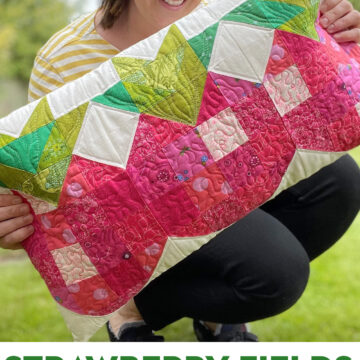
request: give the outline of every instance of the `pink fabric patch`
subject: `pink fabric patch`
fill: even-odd
[[[196,126],[201,125],[201,124],[217,114],[219,112],[229,106],[228,100],[224,97],[224,93],[219,90],[220,87],[218,82],[216,80],[209,71],[207,78],[203,95],[202,102],[197,122]]]
[[[350,64],[344,65],[340,64],[339,67],[339,74],[345,85],[349,95],[351,95],[354,99],[355,103],[360,101],[360,70],[354,66]]]
[[[222,187],[226,180],[217,165],[213,164],[205,169],[199,173],[190,181],[184,182],[184,187],[188,194],[191,199],[195,205],[201,212],[205,211],[211,207],[218,203],[228,196],[227,193],[222,193]]]
[[[348,90],[342,78],[339,76],[333,80],[329,83],[326,86],[322,91],[311,98],[307,102],[313,112],[318,111],[327,122],[331,122],[336,121],[343,117],[356,102],[357,102],[351,94],[349,94]]]
[[[330,136],[334,145],[334,151],[344,151],[349,150],[355,147],[359,143],[360,139],[360,117],[356,108],[352,108],[345,116],[337,121],[330,123],[329,130]]]
[[[258,85],[246,80],[238,79],[231,77],[215,73],[209,72],[209,74],[218,88],[226,99],[229,105],[233,105],[238,102],[242,98],[251,95],[252,91],[254,91],[258,86]],[[225,108],[228,106],[224,106],[224,110]],[[216,113],[212,116],[214,116],[218,113]]]
[[[197,129],[193,129],[188,133],[174,142],[171,143],[163,149],[176,175],[176,179],[180,182],[186,181],[205,168],[211,165],[214,161],[209,151],[203,141]]]
[[[309,149],[319,151],[333,151],[334,149],[330,136],[327,129],[327,121],[316,108],[312,108],[308,103],[304,103],[293,110],[284,117],[284,121],[297,147],[301,149]]]
[[[135,258],[131,256],[127,259],[123,259],[116,267],[110,269],[108,273],[102,275],[102,276],[111,289],[122,298],[122,303],[124,304],[142,288],[150,277],[149,273],[145,271]]]
[[[82,176],[83,177],[70,177],[71,180],[75,180],[82,185],[83,189],[87,189],[87,191],[91,191],[95,189],[105,183],[111,180],[118,175],[126,173],[124,169],[100,163],[77,156],[73,155],[72,158],[78,168],[74,168],[74,171],[80,171]],[[82,178],[86,180],[86,185],[83,181]]]
[[[326,84],[337,76],[337,69],[334,65],[331,59],[331,55],[326,51],[327,47],[309,38],[302,36],[281,31],[281,35],[295,62],[307,87],[312,95],[314,95],[323,89],[326,85]]]
[[[200,214],[198,209],[195,206],[189,197],[182,184],[178,184],[180,185],[158,199],[154,200],[149,206],[154,215],[158,220],[168,235],[175,236],[182,236],[185,226],[189,225],[198,218]]]
[[[51,228],[44,230],[44,235],[47,242],[47,246],[49,250],[53,250],[65,247],[75,243],[77,241],[75,236],[72,232],[70,226],[67,222],[62,209],[61,208],[51,212],[46,215],[49,220],[53,225]]]
[[[275,30],[274,35],[274,39],[272,48],[266,70],[265,75],[264,82],[270,75],[276,75],[283,72],[286,69],[293,65],[294,65],[294,59],[290,54],[281,36],[282,31]]]
[[[98,275],[87,279],[75,284],[79,286],[79,291],[73,292],[69,286],[69,291],[79,307],[85,315],[86,314],[96,316],[104,315],[117,309],[121,306],[122,299],[113,291],[111,289],[104,279]],[[105,308],[109,311],[104,311]]]
[[[203,215],[204,220],[208,223],[211,230],[213,232],[223,229],[237,221],[241,218],[246,215],[245,209],[240,202],[236,193],[232,193],[222,201],[206,211]]]
[[[256,152],[252,146],[248,144],[245,144],[234,151],[216,163],[219,167],[233,190],[237,190],[239,187],[243,187],[249,184],[253,184],[256,179],[264,170],[264,168]]]
[[[82,174],[80,169],[77,165],[77,161],[73,157],[68,168],[68,169],[64,183],[63,188],[66,191],[62,191],[60,196],[59,203],[59,208],[69,202],[74,201],[79,198],[83,197],[87,193],[91,191],[92,189],[87,182]]]
[[[95,190],[94,195],[99,206],[104,210],[109,224],[113,224],[144,208],[145,204],[139,195],[128,175],[123,173]]]
[[[189,132],[193,128],[187,125],[177,122],[173,122],[152,116],[143,114],[141,117],[141,121],[146,121],[149,126],[149,130],[151,126],[152,135],[148,131],[145,135],[146,137],[150,137],[154,136],[154,140],[155,139],[159,147],[161,148],[167,145],[171,142],[184,135]]]
[[[92,234],[86,241],[81,241],[82,248],[96,268],[99,274],[102,275],[108,272],[111,268],[116,266],[126,257],[131,253],[129,251],[123,243],[119,235],[112,226],[108,226],[104,228],[95,228],[89,229]]]
[[[161,149],[158,153],[147,157],[137,164],[128,164],[128,173],[137,190],[142,198],[148,203],[156,199],[170,191],[178,185],[178,181],[176,175],[169,162],[164,152]]]
[[[129,216],[121,221],[117,222],[114,226],[123,243],[124,243],[129,251],[135,256],[146,255],[146,258],[151,257],[158,260],[167,240],[167,235],[154,217],[150,210],[146,207],[140,211]],[[153,245],[157,244],[160,248],[159,254],[155,254],[151,251],[150,255],[146,250]]]
[[[271,177],[274,184],[279,184],[295,152],[295,145],[288,131],[285,127],[283,120],[280,116],[265,89],[261,86],[251,97],[240,102],[233,107],[242,126],[249,138],[248,144],[251,145],[263,166],[266,171],[261,176],[265,177],[262,181],[268,181],[268,177]]]

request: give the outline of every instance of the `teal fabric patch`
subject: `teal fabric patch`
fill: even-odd
[[[125,88],[122,82],[120,82],[114,86],[104,93],[104,94],[97,97],[92,100],[93,101],[107,106],[124,110],[137,113],[141,113],[137,107],[134,103],[129,94]]]
[[[189,40],[188,42],[202,63],[207,70],[208,68],[215,39],[219,23],[217,23],[212,26],[208,28],[202,33],[195,37]]]
[[[47,142],[55,122],[49,124],[40,128],[36,131],[19,138],[4,147],[0,149],[0,156],[2,164],[15,168],[23,170],[31,173],[36,174],[38,166],[42,153]]]

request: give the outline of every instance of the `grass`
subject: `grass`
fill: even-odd
[[[252,331],[258,335],[261,341],[360,341],[360,318],[357,305],[360,298],[360,288],[359,284],[360,270],[358,263],[358,255],[360,251],[360,215],[348,231],[338,243],[326,253],[312,263],[309,284],[302,298],[289,310],[280,315],[260,321],[252,324]],[[72,339],[58,311],[54,302],[40,277],[26,258],[21,252],[12,252],[0,251],[0,271],[1,275],[0,296],[1,319],[0,324],[0,341],[71,341]],[[183,319],[158,332],[166,337],[166,341],[195,341],[190,319]],[[107,341],[106,331],[102,328],[91,341]],[[360,148],[351,152],[360,165]]]

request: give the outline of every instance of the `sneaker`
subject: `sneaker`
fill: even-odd
[[[220,327],[216,332],[216,336],[203,322],[193,319],[193,328],[198,341],[203,342],[257,342],[258,340],[257,336],[249,332],[246,324],[221,324],[217,325]]]
[[[110,341],[113,342],[163,342],[165,337],[161,336],[155,335],[152,329],[143,321],[138,321],[136,322],[126,323],[121,326],[117,335],[113,331],[109,322],[106,323],[106,325]]]

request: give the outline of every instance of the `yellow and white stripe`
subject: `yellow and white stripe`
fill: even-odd
[[[118,53],[118,50],[101,37],[95,30],[94,19],[96,12],[93,12],[78,19],[51,37],[47,43],[40,49],[35,59],[29,85],[28,98],[29,102],[33,101],[60,87],[66,83],[76,79],[95,69],[102,63]]]

